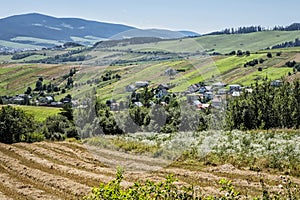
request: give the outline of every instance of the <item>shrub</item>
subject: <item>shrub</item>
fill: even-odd
[[[147,179],[145,182],[135,182],[134,185],[128,188],[123,188],[119,185],[123,179],[123,171],[119,168],[116,173],[116,177],[117,178],[106,184],[100,183],[99,187],[93,187],[92,192],[89,196],[84,197],[84,199],[89,200],[100,199],[111,200],[142,199],[140,200],[155,199],[159,199],[163,200],[166,199],[195,199],[194,196],[195,196],[193,186],[186,187],[184,186],[180,187],[173,183],[178,180],[174,178],[173,175],[168,175],[165,180],[166,181],[156,183]]]
[[[39,142],[45,140],[45,137],[43,133],[40,133],[34,132],[29,134],[28,134],[25,139],[24,142],[32,143],[35,142]]]
[[[6,143],[10,143],[9,144],[22,141],[27,135],[34,131],[35,125],[35,123],[32,116],[28,114],[26,114],[23,110],[10,106],[5,106],[0,109],[0,142]]]
[[[241,195],[239,191],[236,191],[231,181],[224,178],[217,183],[221,186],[220,190],[220,194],[216,196],[205,196],[198,190],[192,185],[180,186],[174,183],[178,180],[172,175],[168,175],[164,181],[160,182],[155,182],[148,180],[141,182],[135,182],[133,186],[126,188],[121,187],[121,183],[123,179],[123,171],[119,168],[116,174],[116,179],[113,180],[106,184],[100,183],[99,187],[93,187],[91,193],[83,198],[86,200],[131,200],[135,199],[144,200],[155,200],[153,199],[162,200],[176,199],[189,200],[211,200],[216,199],[225,200],[244,199]],[[264,183],[261,179],[260,182],[262,187],[262,199],[276,200],[279,199],[299,199],[299,190],[298,186],[289,179],[282,177],[283,187],[282,191],[278,192],[270,192]],[[261,199],[261,198],[251,198],[254,200]],[[251,199],[249,196],[245,199]]]
[[[54,140],[58,140],[59,141],[64,140],[67,136],[68,130],[69,132],[70,130],[69,135],[74,135],[74,131],[72,131],[73,127],[72,123],[64,116],[60,115],[53,115],[55,116],[50,116],[45,120],[45,124],[43,130],[43,134],[44,134],[46,139]]]
[[[267,55],[268,58],[272,58],[272,53],[270,52],[268,52]]]

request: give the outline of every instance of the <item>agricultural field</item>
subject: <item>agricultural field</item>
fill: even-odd
[[[224,54],[229,53],[234,50],[240,50],[244,51],[248,50],[254,52],[264,49],[277,44],[280,44],[287,41],[292,41],[299,37],[300,31],[266,31],[264,32],[260,32],[244,34],[224,35],[210,35],[193,38],[179,40],[163,41],[155,43],[143,44],[141,45],[139,44],[121,47],[113,47],[110,49],[117,49],[124,50],[131,49],[137,51],[137,50],[144,51],[162,50],[169,51],[171,50],[176,52],[189,51],[205,51],[209,53],[216,52]]]
[[[257,45],[265,46],[291,40],[298,35],[298,31],[288,32],[280,32],[273,31],[256,33],[236,35],[233,36],[245,41],[251,41],[252,43],[243,44],[243,48],[227,42],[237,42],[232,39],[233,35],[205,36],[198,38],[190,38],[179,40],[174,40],[138,45],[131,45],[117,46],[109,48],[95,48],[75,55],[89,55],[90,59],[84,60],[82,63],[78,62],[67,62],[59,64],[12,64],[15,62],[24,62],[58,56],[66,53],[73,49],[55,50],[45,50],[37,51],[36,55],[32,55],[20,60],[11,60],[11,55],[0,55],[0,62],[5,63],[0,66],[0,95],[13,95],[23,93],[28,86],[33,87],[37,77],[41,76],[45,77],[46,84],[54,78],[62,77],[72,65],[82,69],[75,78],[75,82],[80,83],[85,83],[89,80],[101,77],[102,73],[109,70],[116,71],[122,75],[122,81],[117,83],[112,82],[107,84],[97,86],[96,89],[103,99],[108,99],[111,92],[117,84],[118,89],[140,80],[151,80],[153,84],[168,83],[175,85],[174,92],[184,91],[189,85],[212,79],[212,76],[228,84],[235,83],[241,84],[246,86],[249,85],[257,80],[261,80],[267,76],[271,79],[279,79],[286,76],[292,72],[292,68],[288,68],[284,66],[287,61],[294,60],[298,61],[300,53],[299,48],[290,48],[271,50],[260,50]],[[207,51],[213,47],[205,45],[205,43],[210,44],[212,39],[218,41],[214,51],[225,53],[240,49],[244,51],[248,50],[252,53],[248,56],[202,55],[200,52]],[[171,78],[160,76],[167,68],[182,69],[186,70]],[[245,63],[255,59],[266,59],[264,63],[251,67],[243,67]],[[267,52],[273,52],[273,58],[266,58]],[[86,86],[80,90],[84,91],[92,89]],[[124,63],[113,64],[120,59]],[[164,55],[163,52],[173,52],[173,54],[169,54]],[[282,52],[281,56],[274,56],[278,52]],[[231,49],[222,50],[223,46]],[[257,71],[260,66],[263,71]],[[133,52],[128,52],[129,48]],[[200,46],[198,43],[204,43]],[[220,49],[216,48],[220,45]]]
[[[141,133],[118,135],[103,135],[80,140],[70,139],[63,142],[51,142],[19,143],[8,145],[0,143],[0,199],[81,199],[90,192],[92,187],[113,180],[117,167],[125,169],[123,187],[132,186],[135,181],[150,179],[154,181],[161,181],[169,174],[174,174],[178,180],[177,185],[194,184],[203,195],[220,195],[218,180],[225,178],[230,180],[243,197],[260,197],[264,190],[274,193],[287,193],[287,187],[294,187],[288,180],[300,187],[300,141],[299,130],[273,130],[231,131],[209,130],[200,132],[158,133]],[[300,31],[285,32],[281,31],[266,32],[234,35],[216,35],[165,41],[140,45],[122,45],[106,48],[89,49],[72,55],[82,56],[89,55],[87,60],[70,62],[68,61],[57,64],[23,63],[62,55],[78,48],[71,48],[67,50],[42,50],[33,55],[17,61],[12,61],[12,55],[0,55],[0,68],[0,96],[23,94],[27,87],[35,88],[38,77],[44,77],[43,85],[51,83],[66,89],[66,74],[74,80],[74,84],[64,93],[56,93],[55,100],[58,101],[70,93],[74,99],[83,95],[95,95],[102,102],[112,99],[119,100],[131,94],[125,90],[126,86],[134,84],[138,81],[149,81],[152,88],[164,83],[173,85],[172,92],[185,92],[190,85],[205,81],[210,83],[221,81],[227,84],[240,84],[248,87],[256,81],[281,79],[293,80],[300,76],[299,72],[294,74],[293,68],[286,66],[286,62],[294,60],[300,63],[300,47],[271,50],[261,50],[270,46],[298,38]],[[58,108],[25,106],[17,106],[27,113],[32,114],[36,121],[43,123],[47,117],[58,114],[62,109]],[[92,125],[88,123],[84,130],[94,130],[92,126],[100,124],[99,118],[94,117]],[[251,51],[239,56],[225,54],[236,50]],[[170,68],[177,69],[179,73],[170,75],[165,72]],[[32,38],[16,38],[16,40],[28,39],[37,43],[54,41],[39,41]],[[254,60],[264,60],[253,66],[244,65]],[[76,73],[69,75],[70,68],[77,68]],[[108,126],[112,117],[107,112]],[[72,38],[83,41],[85,38]],[[222,53],[224,55],[217,55],[212,52]],[[266,55],[272,52],[272,57]]]
[[[25,111],[25,113],[31,114],[37,122],[43,122],[45,121],[47,117],[55,115],[57,115],[61,112],[61,108],[50,107],[40,106],[17,106],[17,108],[21,108],[20,109]]]
[[[2,64],[0,67],[0,95],[8,95],[23,94],[27,87],[35,88],[35,83],[39,77],[43,77],[48,82],[54,79],[60,78],[62,76],[68,73],[71,67],[72,66],[61,64],[57,65],[37,64]]]
[[[290,31],[292,32],[284,31],[266,31],[264,32],[259,32],[246,34],[230,35],[214,35],[202,37],[198,37],[197,41],[203,48],[207,50],[214,49],[215,52],[224,53],[230,53],[230,51],[240,49],[244,51],[248,50],[254,52],[273,46],[275,44],[280,44],[287,41],[292,41],[300,36],[300,31]]]
[[[286,61],[297,60],[299,53],[286,52],[279,56],[275,56],[268,59],[265,52],[259,52],[250,55],[251,56],[220,56],[206,57],[208,56],[179,60],[175,60],[147,63],[139,63],[136,65],[124,66],[120,66],[120,72],[123,78],[119,81],[98,89],[98,93],[106,99],[107,99],[112,92],[115,94],[124,94],[125,87],[137,81],[145,81],[150,80],[152,84],[157,85],[161,83],[170,83],[176,86],[171,90],[174,92],[182,92],[186,90],[188,86],[199,82],[212,80],[212,77],[216,78],[228,84],[240,84],[245,86],[249,86],[257,81],[261,81],[267,77],[272,80],[280,79],[288,76],[289,73],[293,74],[293,69],[285,66]],[[186,69],[186,72],[181,72],[171,78],[165,75],[163,72],[169,68],[178,69]],[[244,64],[255,59],[265,59],[264,63],[251,67],[252,66],[244,67]],[[105,70],[114,69],[114,67],[110,67]],[[261,67],[261,72],[257,69]]]
[[[1,199],[81,199],[90,192],[92,187],[97,185],[101,182],[107,183],[114,178],[117,164],[125,169],[124,180],[121,185],[125,187],[131,186],[134,181],[150,179],[156,181],[162,180],[169,174],[174,174],[179,181],[178,184],[183,185],[187,183],[197,185],[202,195],[219,195],[219,189],[218,181],[222,178],[231,180],[237,191],[241,191],[243,196],[256,196],[261,194],[263,189],[260,182],[264,181],[264,187],[270,191],[285,191],[283,187],[284,181],[288,178],[296,184],[300,184],[300,179],[284,174],[286,172],[278,172],[271,170],[267,170],[252,166],[252,168],[241,166],[242,162],[238,162],[234,164],[208,164],[200,164],[192,158],[195,154],[185,154],[184,157],[191,157],[184,162],[179,159],[162,168],[161,164],[150,162],[152,158],[140,155],[135,155],[131,153],[135,150],[142,151],[145,145],[142,145],[136,142],[137,145],[129,147],[130,141],[127,146],[121,146],[122,142],[122,138],[110,138],[109,142],[118,139],[115,143],[119,149],[100,148],[101,140],[96,138],[86,141],[82,144],[73,142],[42,142],[30,144],[23,143],[19,143],[11,145],[0,144],[0,174],[1,178],[0,187],[0,195]],[[234,133],[232,143],[228,143],[228,135],[223,142],[225,146],[220,143],[218,148],[228,149],[224,153],[229,153],[233,151],[244,151],[248,142],[241,143],[240,145],[244,145],[241,150],[233,145],[240,140],[239,136],[243,134],[243,140],[251,139],[242,133]],[[273,140],[263,142],[269,142],[273,152],[283,151],[280,154],[285,154],[290,149],[282,148],[280,136],[275,136]],[[260,146],[259,138],[255,136],[248,136],[257,138],[254,143],[248,145],[255,147],[252,152],[259,156],[266,156],[271,150],[265,152]],[[296,141],[291,140],[296,138],[293,136],[285,141],[284,144],[288,144],[297,145]],[[129,136],[132,140],[146,139],[141,135]],[[293,154],[287,154],[297,159],[297,154],[293,150]],[[148,141],[150,137],[154,138],[153,135],[148,135]],[[192,136],[189,134],[185,139]],[[208,145],[214,145],[209,142]]]

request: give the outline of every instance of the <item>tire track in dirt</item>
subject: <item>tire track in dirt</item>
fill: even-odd
[[[80,183],[88,185],[91,187],[100,183],[98,182],[108,182],[113,179],[112,178],[111,176],[107,176],[99,173],[96,173],[90,172],[72,167],[54,163],[50,161],[35,155],[26,150],[13,147],[10,147],[12,151],[27,160],[33,162],[34,168],[36,168],[42,170],[46,172],[51,173],[56,172],[54,173],[63,177],[68,178]]]
[[[81,146],[75,145],[75,143],[71,144],[69,144],[65,142],[54,143],[46,142],[42,142],[40,143],[36,143],[37,146],[42,147],[60,154],[65,156],[74,158],[77,160],[82,161],[86,163],[95,164],[99,165],[100,164],[98,160],[93,156],[89,153],[88,153],[86,149]]]
[[[139,155],[130,154],[123,152],[119,151],[111,150],[85,145],[88,150],[101,162],[114,167],[120,166],[125,168],[129,170],[145,172],[146,171],[157,171],[169,165],[171,161],[155,158]]]
[[[13,200],[13,199],[5,195],[1,192],[0,193],[0,199],[3,200]]]
[[[27,184],[22,183],[24,182],[20,182],[14,178],[6,174],[2,173],[0,173],[0,180],[2,180],[0,183],[2,185],[5,187],[9,188],[13,188],[13,194],[18,193],[16,194],[22,195],[16,198],[24,199],[37,200],[42,199],[57,200],[61,199],[59,197],[48,194],[44,191],[36,188],[34,188],[34,186]],[[2,198],[0,194],[0,199],[2,200]]]
[[[78,183],[72,180],[53,174],[48,173],[37,169],[31,168],[25,165],[21,164],[21,163],[18,159],[12,158],[8,156],[1,151],[0,154],[0,161],[3,165],[6,171],[13,173],[20,176],[28,178],[36,182],[41,183],[45,183],[43,184],[50,187],[54,190],[57,190],[69,198],[66,199],[74,199],[80,196],[82,196],[88,193],[90,189],[90,187],[86,185]]]
[[[99,182],[107,182],[111,180],[115,177],[115,166],[118,165],[124,166],[125,170],[124,176],[126,180],[121,184],[126,187],[130,186],[135,181],[142,181],[148,179],[154,181],[163,181],[168,174],[174,174],[179,181],[175,183],[181,185],[190,184],[199,185],[199,191],[205,195],[218,195],[220,186],[218,182],[222,177],[231,180],[236,189],[243,192],[243,195],[257,196],[257,194],[261,194],[261,189],[260,179],[263,179],[266,187],[271,191],[280,191],[278,186],[281,182],[282,175],[263,172],[256,172],[245,169],[240,169],[228,164],[214,167],[190,168],[176,167],[175,165],[167,166],[169,161],[163,161],[145,156],[129,154],[115,150],[104,149],[68,142],[41,142],[31,144],[23,143],[19,143],[11,145],[0,144],[0,181],[0,199],[58,199],[58,197],[65,199],[81,199],[83,196],[91,191],[91,186],[98,186]],[[295,177],[290,177],[293,182],[300,183],[300,179]],[[105,162],[113,168],[105,167]],[[128,165],[130,170],[126,171]],[[163,169],[162,164],[166,166]]]
[[[14,145],[16,147],[22,148],[27,150],[34,154],[39,155],[37,156],[42,157],[54,163],[71,167],[74,167],[78,169],[83,169],[83,170],[91,172],[104,174],[110,176],[114,176],[115,172],[115,170],[105,167],[98,161],[98,163],[92,164],[81,161],[71,157],[63,156],[60,154],[50,149],[47,149],[43,147],[39,146],[35,144],[30,144],[30,145],[23,143],[19,143]]]

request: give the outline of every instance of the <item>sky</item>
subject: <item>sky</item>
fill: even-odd
[[[0,0],[1,4],[0,11],[0,18],[2,18],[13,15],[29,13],[39,13],[57,17],[73,17],[104,22],[109,22],[129,25],[139,28],[161,28],[173,30],[191,30],[202,34],[224,29],[224,28],[254,25],[260,25],[266,27],[272,27],[276,25],[288,25],[294,22],[300,22],[300,5],[299,0],[205,0],[111,0]]]

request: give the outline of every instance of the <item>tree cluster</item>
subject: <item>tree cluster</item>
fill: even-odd
[[[10,144],[20,142],[32,142],[41,141],[45,139],[52,140],[63,140],[67,138],[74,138],[79,139],[80,137],[75,127],[73,120],[73,112],[72,108],[68,107],[64,107],[59,115],[54,115],[49,117],[43,122],[38,122],[34,120],[33,116],[25,112],[21,109],[10,106],[5,106],[0,109],[0,142]]]
[[[285,48],[292,47],[296,47],[300,46],[300,42],[299,38],[297,38],[293,41],[283,42],[283,43],[272,46],[271,49]]]
[[[261,32],[267,30],[267,29],[260,26],[248,26],[250,27],[246,27],[230,28],[226,28],[223,30],[210,33],[209,35],[214,35],[231,34],[242,34],[256,32]]]
[[[27,114],[22,110],[15,108],[11,106],[5,106],[0,109],[0,142],[7,143],[9,144],[24,141],[26,141],[26,137],[31,133],[33,133],[36,127],[34,121],[33,116]]]
[[[38,54],[34,52],[25,52],[23,53],[18,53],[14,54],[11,58],[13,60],[18,60],[23,59],[30,56]]]
[[[300,82],[296,81],[292,83],[284,82],[281,87],[277,87],[271,86],[271,81],[265,81],[261,84],[256,83],[253,88],[253,92],[251,93],[244,91],[240,97],[231,99],[228,104],[227,117],[227,124],[230,129],[239,129],[243,130],[258,129],[285,128],[293,128],[298,129],[300,126]]]
[[[231,52],[227,55],[233,55],[242,56],[247,55],[245,56],[250,56],[251,52],[250,54],[250,50],[249,52],[248,50],[244,52],[241,50],[237,50],[236,52],[234,51]]]
[[[262,58],[258,59],[254,59],[251,61],[246,62],[244,65],[244,67],[250,66],[253,67],[256,65],[260,63],[261,65],[265,60]]]
[[[194,107],[187,104],[180,105],[180,104],[177,98],[174,94],[169,94],[160,99],[155,98],[155,89],[149,89],[146,86],[144,89],[132,93],[130,100],[127,106],[122,102],[122,107],[127,107],[120,112],[112,112],[109,107],[113,101],[107,101],[106,105],[98,101],[96,102],[96,111],[100,126],[104,134],[111,134],[132,133],[141,131],[170,133],[180,131],[184,131],[207,130],[209,121],[208,113],[204,113],[203,111],[196,110]],[[143,106],[138,106],[134,104],[136,102],[141,102]]]
[[[68,52],[63,54],[57,55],[50,57],[37,60],[31,60],[27,62],[30,63],[41,63],[54,64],[58,64],[64,62],[78,62],[90,59],[93,57],[89,55],[81,55],[79,53],[81,53],[86,49],[79,49],[77,50],[72,50]],[[77,54],[79,54],[79,55],[74,55]]]
[[[293,60],[294,61],[289,61],[285,63],[287,67],[289,67],[293,68],[296,73],[297,71],[300,72],[300,63],[298,63]]]

